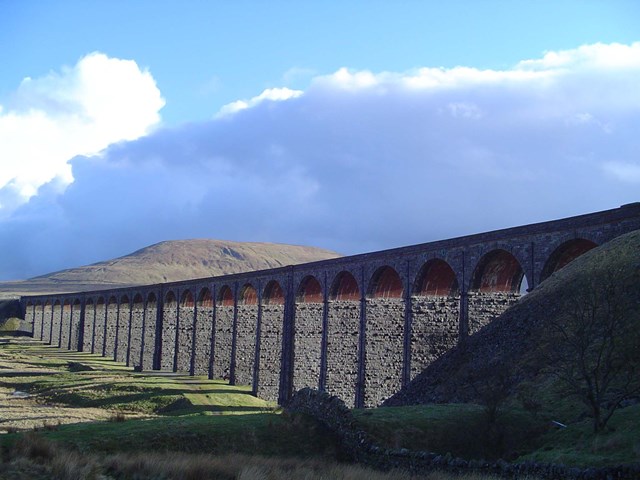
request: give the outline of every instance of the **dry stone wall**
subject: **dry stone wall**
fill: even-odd
[[[412,297],[411,356],[410,360],[411,370],[410,379],[415,378],[420,372],[445,352],[456,345],[459,335],[460,297],[456,296],[446,296]]]
[[[197,314],[195,333],[195,348],[193,354],[194,375],[209,375],[209,362],[211,355],[211,340],[213,325],[213,307],[198,305],[196,316]]]
[[[400,389],[402,376],[404,343],[404,301],[400,299],[383,299],[379,298],[366,300],[366,338],[365,361],[364,394],[364,407],[374,407],[380,405],[384,400]]]
[[[234,306],[220,306],[216,307],[214,346],[212,366],[212,378],[222,378],[230,374],[231,367],[233,327],[234,315]]]
[[[262,309],[260,331],[260,341],[258,382],[256,392],[257,396],[264,399],[277,402],[279,393],[282,352],[283,331],[284,317],[284,305],[264,305]]]
[[[294,335],[293,391],[306,387],[319,388],[322,350],[323,316],[324,307],[323,303],[296,303]]]
[[[253,385],[253,373],[255,358],[257,318],[258,316],[258,305],[238,305],[237,310],[236,358],[235,359],[235,383],[239,385]]]
[[[327,361],[327,368],[326,389],[330,394],[340,396],[349,407],[355,406],[355,395],[358,376],[358,348],[360,313],[360,303],[352,301],[329,301],[328,320]]]

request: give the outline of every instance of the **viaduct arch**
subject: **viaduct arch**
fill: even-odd
[[[483,327],[521,297],[524,285],[530,289],[590,249],[620,235],[640,228],[640,202],[601,212],[423,244],[281,268],[187,281],[99,291],[22,297],[21,301],[26,321],[31,323],[33,337],[61,348],[96,353],[144,370],[166,370],[226,379],[235,384],[251,385],[254,395],[283,403],[299,388],[310,386],[341,396],[349,406],[376,406],[390,396],[446,351]]]

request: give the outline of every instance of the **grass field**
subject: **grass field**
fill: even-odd
[[[95,408],[108,410],[110,420],[62,425],[53,420],[35,434],[17,433],[0,436],[5,453],[5,469],[23,461],[35,469],[44,468],[43,478],[53,474],[51,468],[59,460],[58,468],[76,472],[87,462],[94,468],[77,476],[56,474],[62,478],[82,478],[107,471],[114,473],[114,478],[139,478],[162,478],[157,469],[178,469],[164,478],[348,478],[410,478],[400,473],[380,474],[336,463],[341,456],[336,437],[308,418],[284,416],[274,405],[252,396],[247,386],[230,386],[226,382],[161,372],[136,373],[122,365],[96,355],[61,350],[29,339],[11,337],[0,342],[0,386],[33,394],[34,408],[42,408],[42,404],[71,406],[79,410]],[[513,402],[499,416],[497,427],[487,424],[484,409],[479,405],[464,404],[394,407],[354,411],[357,422],[381,444],[390,447],[426,450],[468,458],[489,458],[499,450],[501,457],[512,461],[529,460],[580,465],[608,465],[640,461],[640,405],[624,408],[612,421],[612,431],[594,438],[588,419],[575,421],[565,429],[551,428],[549,420],[551,412],[528,412]],[[569,412],[571,406],[559,405],[556,413]],[[199,476],[204,469],[219,475]],[[39,478],[32,471],[29,476],[14,478]],[[31,451],[30,443],[41,453]]]

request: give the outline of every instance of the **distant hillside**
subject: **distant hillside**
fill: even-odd
[[[469,338],[465,344],[450,351],[428,367],[405,388],[386,402],[387,405],[398,405],[457,402],[478,402],[478,394],[469,379],[486,384],[500,384],[503,380],[497,377],[508,372],[507,388],[514,389],[518,383],[538,377],[538,381],[543,381],[544,369],[536,355],[550,325],[562,323],[566,299],[576,295],[577,289],[591,281],[612,278],[625,294],[620,300],[627,308],[632,322],[640,329],[640,229],[617,238],[584,254],[550,277],[481,331]],[[562,345],[550,344],[543,347],[553,350],[561,349]]]
[[[0,283],[0,294],[5,297],[15,295],[34,293],[84,291],[131,285],[151,284],[273,268],[339,257],[339,253],[313,247],[266,243],[237,242],[202,239],[189,240],[166,241],[144,248],[126,256],[86,266],[56,272],[23,281]]]

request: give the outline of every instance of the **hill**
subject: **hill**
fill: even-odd
[[[151,284],[214,276],[273,268],[339,257],[337,252],[312,247],[267,243],[237,242],[203,239],[160,242],[122,257],[85,266],[60,271],[21,281],[0,283],[0,295],[7,297],[16,295],[96,290],[124,286]]]
[[[590,304],[590,289],[615,289],[616,295],[612,302],[599,300],[602,308],[619,309],[625,312],[626,327],[619,329],[618,337],[612,339],[619,344],[630,344],[629,359],[637,363],[640,325],[640,231],[634,231],[613,240],[584,254],[550,277],[489,325],[435,361],[403,389],[386,402],[387,406],[462,402],[486,403],[482,390],[495,392],[500,389],[513,398],[525,383],[534,388],[530,393],[537,403],[554,388],[556,396],[551,402],[560,402],[567,396],[552,379],[559,377],[547,361],[552,358],[560,358],[564,352],[573,347],[556,335],[549,334],[558,326],[565,327],[575,313],[570,306]],[[585,357],[593,356],[593,352],[585,348]],[[577,334],[584,334],[590,326],[586,325]],[[636,375],[631,381],[639,382]],[[582,302],[571,302],[579,298]]]

